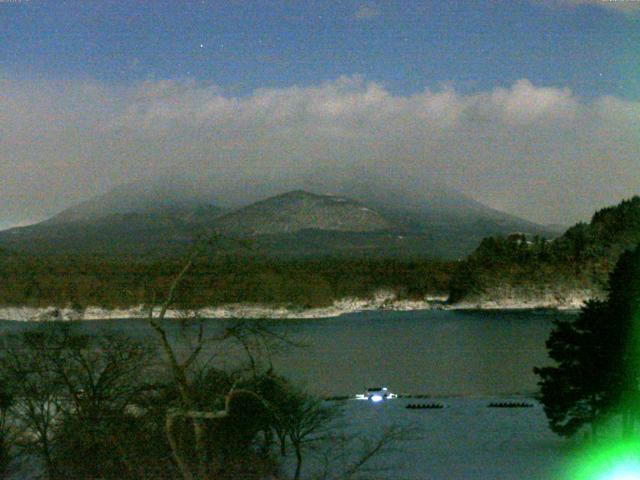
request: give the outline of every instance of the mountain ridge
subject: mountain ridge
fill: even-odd
[[[392,225],[374,210],[359,202],[340,196],[321,195],[299,189],[294,190],[259,201],[222,216],[218,220],[217,228],[221,231],[230,234],[248,235],[252,236],[264,234],[293,233],[302,230],[317,230],[363,232],[389,229]]]
[[[0,232],[0,247],[40,253],[69,253],[177,255],[187,250],[193,239],[215,233],[237,238],[249,237],[255,240],[255,248],[260,254],[277,257],[344,256],[405,256],[453,259],[468,254],[485,236],[523,230],[532,235],[545,233],[544,227],[491,209],[461,196],[442,197],[431,205],[426,201],[407,200],[404,210],[401,193],[387,194],[383,192],[369,202],[363,201],[365,191],[354,189],[355,198],[338,194],[321,194],[302,189],[295,189],[263,199],[230,211],[213,204],[214,195],[210,192],[194,192],[188,184],[175,189],[165,185],[154,187],[125,185],[72,207],[41,223]]]

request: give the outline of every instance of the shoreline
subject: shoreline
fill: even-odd
[[[230,304],[190,310],[168,309],[165,318],[170,319],[192,318],[223,319],[243,318],[248,319],[309,319],[334,318],[353,313],[368,311],[409,311],[432,310],[466,311],[531,310],[560,310],[564,311],[579,310],[589,297],[580,295],[562,299],[543,298],[527,300],[510,299],[469,301],[451,305],[446,304],[446,296],[428,296],[421,300],[398,300],[393,294],[385,293],[370,299],[361,299],[351,298],[340,300],[327,307],[303,308],[254,304]],[[88,307],[81,311],[68,307],[32,307],[10,306],[0,307],[0,321],[45,321],[54,320],[71,321],[84,320],[89,321],[123,319],[140,319],[147,318],[149,313],[142,304],[134,307],[109,309],[95,306]],[[159,313],[160,307],[154,307],[154,316]]]

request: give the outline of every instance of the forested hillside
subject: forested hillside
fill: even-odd
[[[640,241],[640,197],[635,196],[615,206],[605,208],[595,213],[590,223],[580,223],[570,228],[560,237],[551,241],[539,237],[529,238],[523,235],[514,234],[507,237],[487,237],[474,252],[456,268],[450,288],[450,302],[481,302],[488,299],[498,301],[507,299],[528,301],[538,298],[556,298],[560,300],[572,295],[602,295],[608,275],[623,251],[635,247]]]
[[[225,257],[220,258],[210,252],[198,259],[178,292],[177,299],[184,307],[213,306],[234,303],[253,303],[307,308],[327,306],[343,298],[370,298],[383,289],[393,291],[399,299],[421,299],[428,295],[450,295],[450,304],[485,306],[556,306],[603,294],[607,277],[621,253],[640,243],[640,197],[636,196],[617,205],[597,211],[590,223],[580,223],[570,228],[559,238],[552,240],[515,233],[505,237],[489,237],[463,262],[449,262],[426,259],[321,257],[288,260],[255,255],[255,249],[244,250],[234,242]],[[0,306],[60,307],[74,306],[80,309],[89,306],[110,308],[135,306],[163,298],[172,280],[183,265],[182,257],[152,257],[101,255],[31,255],[0,250]]]
[[[383,289],[394,290],[400,299],[420,299],[429,294],[445,294],[453,267],[452,263],[424,261],[320,259],[316,260],[283,262],[247,257],[214,260],[207,258],[197,259],[176,295],[177,303],[185,307],[198,307],[240,302],[305,307],[329,306],[334,300],[350,297],[368,298]],[[73,306],[79,309],[89,306],[98,306],[109,308],[133,306],[164,298],[171,282],[185,262],[174,259],[142,263],[133,258],[7,255],[0,255],[0,306]]]

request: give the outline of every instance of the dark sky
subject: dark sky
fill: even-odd
[[[334,175],[365,170],[389,176],[434,179],[460,190],[489,205],[536,221],[567,223],[588,218],[594,209],[640,192],[640,2],[548,0],[442,2],[418,1],[153,1],[0,1],[0,227],[37,220],[80,200],[121,183],[152,176],[179,174],[236,183],[240,189],[257,182],[289,185],[308,175]]]

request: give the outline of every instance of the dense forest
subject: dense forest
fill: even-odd
[[[196,259],[194,265],[182,283],[176,296],[177,302],[184,308],[242,302],[303,307],[317,307],[330,305],[335,300],[348,297],[368,298],[381,289],[393,290],[399,298],[419,299],[429,294],[446,294],[453,263],[421,260],[365,259],[325,259],[288,261],[238,256],[215,259],[204,257]],[[164,297],[171,283],[184,264],[184,259],[173,259],[143,261],[133,258],[54,256],[30,256],[5,253],[0,253],[0,305],[51,306],[71,306],[81,309],[89,305],[111,308],[145,304]]]
[[[640,197],[635,196],[617,205],[600,210],[594,214],[590,223],[579,223],[569,229],[557,239],[547,240],[539,237],[529,238],[520,234],[513,234],[506,237],[491,237],[484,239],[478,248],[463,262],[458,265],[452,279],[450,302],[473,301],[484,296],[498,297],[507,293],[533,297],[544,294],[582,290],[601,295],[605,290],[607,278],[621,253],[636,246],[640,240]]]

